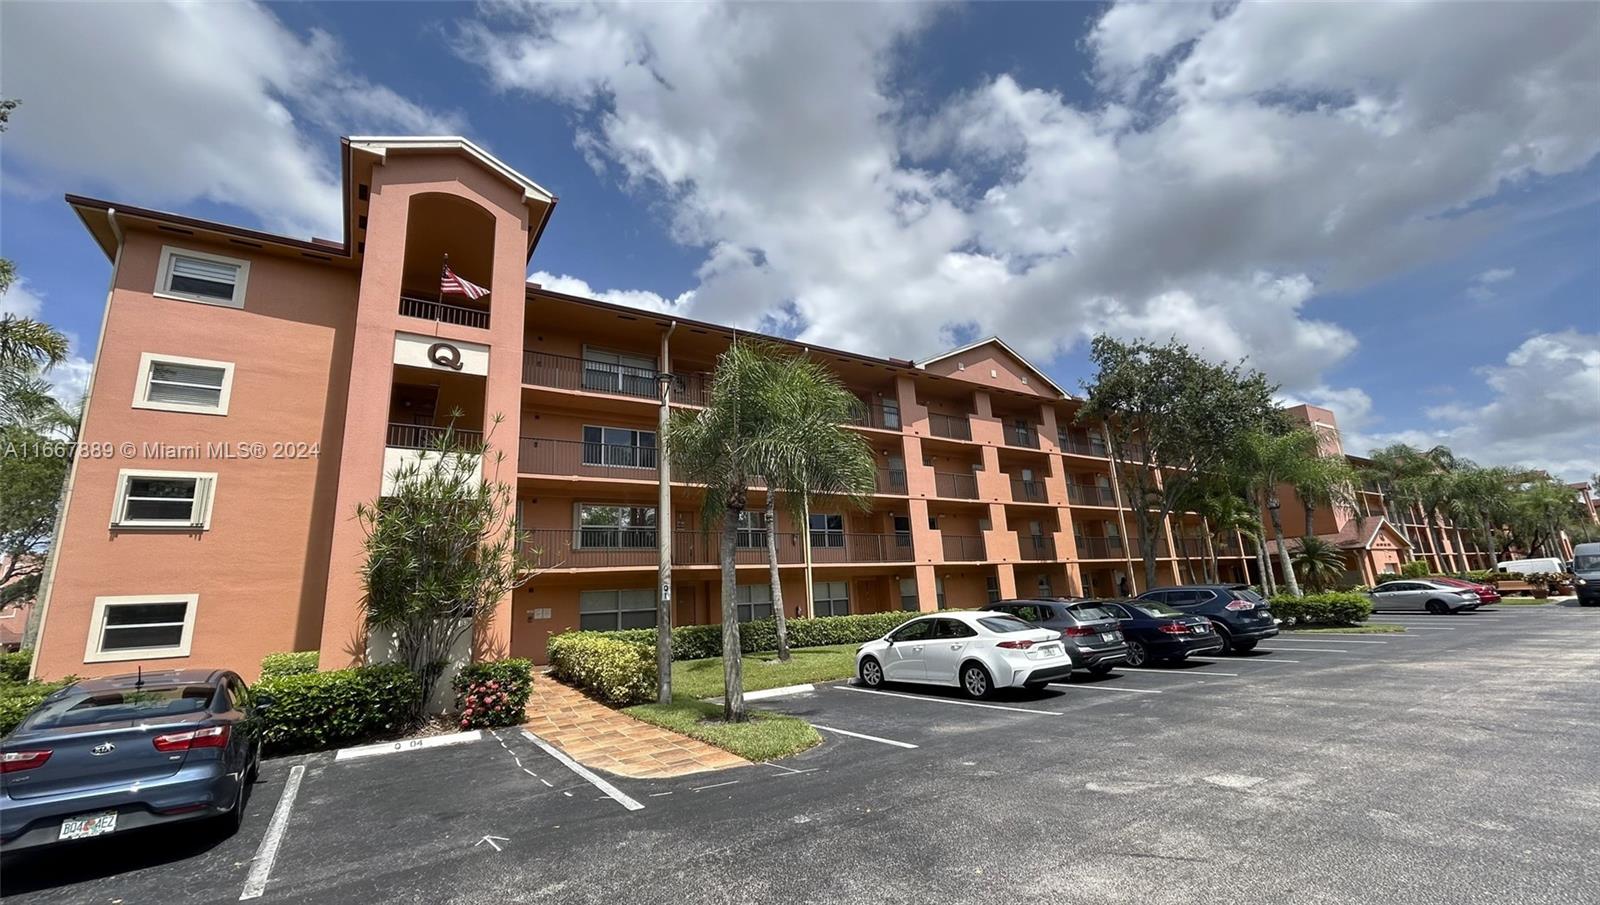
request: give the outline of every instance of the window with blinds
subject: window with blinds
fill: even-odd
[[[91,622],[83,662],[98,662],[189,656],[198,605],[198,594],[158,594],[95,598],[91,614]]]
[[[158,294],[187,300],[242,308],[244,304],[244,289],[249,266],[247,261],[187,250],[165,247],[162,253]]]
[[[215,483],[215,475],[166,472],[140,472],[122,471],[113,521],[114,527],[168,527],[204,529],[208,527],[211,502]]]
[[[142,356],[134,403],[134,407],[208,414],[226,414],[230,394],[233,369],[232,363],[146,353]]]

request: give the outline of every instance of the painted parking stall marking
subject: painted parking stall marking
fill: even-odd
[[[295,765],[291,769],[282,794],[270,820],[267,831],[256,852],[239,900],[248,900],[260,897],[265,891],[274,862],[286,831],[289,819],[305,770],[305,765]]]
[[[406,752],[471,743],[480,740],[482,733],[478,729],[472,731],[420,738],[405,739],[393,742],[380,743],[341,749],[335,754],[335,761],[344,761],[382,755]]]
[[[630,811],[643,809],[644,806],[607,781],[587,769],[556,748],[524,728],[522,735],[546,753]]]
[[[818,724],[812,724],[815,728],[850,737],[908,749],[915,749],[920,746],[911,743],[893,740]]]
[[[1058,716],[1059,712],[958,700],[936,697],[928,697],[903,693],[871,690],[845,685],[828,686],[843,691],[848,691],[877,696],[894,697],[939,704],[974,707],[1033,714]]]
[[[1148,689],[1120,688],[1099,684],[1084,684],[1051,683],[1046,687],[1076,690],[1080,689],[1139,694],[1162,694],[1163,690]]]

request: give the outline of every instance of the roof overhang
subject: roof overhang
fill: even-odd
[[[948,359],[987,345],[997,346],[1020,363],[1063,398],[1068,399],[1075,398],[1057,384],[1043,371],[997,336],[990,336],[915,363],[919,369],[926,370],[928,365]]]

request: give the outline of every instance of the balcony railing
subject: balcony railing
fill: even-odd
[[[658,565],[656,529],[621,529],[587,528],[553,529],[527,529],[524,553],[535,568],[598,568]],[[720,535],[716,532],[673,531],[672,564],[682,566],[719,564]],[[749,544],[735,548],[735,563],[745,565],[767,564],[766,531],[749,531],[742,539]],[[805,559],[799,533],[778,533],[778,559],[781,564],[799,564]]]
[[[566,440],[524,437],[519,440],[518,471],[524,474],[559,475],[578,475],[607,478],[653,479],[658,463],[657,448]]]
[[[1068,434],[1058,436],[1058,442],[1063,452],[1079,455],[1106,458],[1108,454],[1104,442]]]
[[[535,351],[524,351],[523,384],[655,400],[659,397],[658,370],[617,364]],[[705,405],[709,397],[709,382],[705,375],[694,373],[672,375],[671,399],[676,404]]]
[[[1079,536],[1075,538],[1079,559],[1122,559],[1125,555],[1125,549],[1122,538],[1118,537],[1090,536]]]
[[[822,537],[813,537],[812,552],[812,563],[854,563],[909,562],[913,560],[910,534],[829,534]]]
[[[402,295],[399,299],[399,313],[404,316],[476,328],[486,329],[489,325],[489,311],[450,303],[407,295]]]
[[[439,426],[391,423],[387,425],[386,445],[390,447],[416,449],[435,449],[449,428]],[[454,429],[451,439],[453,448],[464,449],[475,447],[483,441],[482,431]]]
[[[1043,481],[1035,479],[1014,479],[1010,481],[1013,500],[1017,502],[1047,502],[1047,492]]]
[[[1056,558],[1054,541],[1052,537],[1041,535],[1019,535],[1019,548],[1021,558],[1025,560],[1052,560]]]
[[[852,423],[858,426],[897,431],[902,430],[902,422],[898,406],[887,406],[880,404],[863,402],[852,419]]]
[[[876,487],[878,493],[887,494],[906,494],[908,490],[907,472],[902,469],[895,469],[881,468],[876,470]]]
[[[1069,501],[1074,504],[1096,506],[1116,506],[1116,496],[1111,488],[1088,485],[1069,483],[1068,488]]]
[[[936,496],[954,499],[971,499],[975,500],[979,498],[977,481],[975,475],[968,473],[955,473],[935,472]]]
[[[966,415],[954,416],[934,412],[928,414],[930,431],[934,436],[960,440],[971,440],[970,418]]]
[[[1174,544],[1177,555],[1181,557],[1192,558],[1203,557],[1207,555],[1205,539],[1187,537],[1175,539]]]
[[[944,560],[950,562],[979,562],[986,559],[985,545],[982,536],[973,536],[951,535],[942,535],[942,541]]]
[[[1039,437],[1036,429],[1032,427],[1021,427],[1014,425],[1007,425],[1004,432],[1004,442],[1009,446],[1034,449],[1040,449]]]

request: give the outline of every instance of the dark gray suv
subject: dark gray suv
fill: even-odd
[[[1190,585],[1152,590],[1140,595],[1141,599],[1157,601],[1187,613],[1205,616],[1211,620],[1223,645],[1221,653],[1247,653],[1261,640],[1277,635],[1279,629],[1266,601],[1248,585]]]
[[[1076,601],[1055,598],[1010,600],[988,605],[986,609],[1008,614],[1027,622],[1061,632],[1063,644],[1075,668],[1084,669],[1095,675],[1105,675],[1115,666],[1126,662],[1128,648],[1117,617],[1105,610]]]

